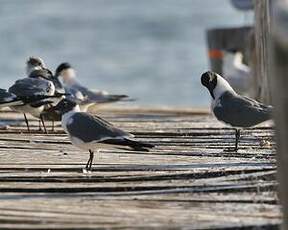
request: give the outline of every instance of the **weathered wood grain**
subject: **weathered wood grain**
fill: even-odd
[[[21,114],[5,111],[0,113],[2,121],[11,122],[9,126],[0,130],[0,229],[138,229],[156,228],[169,229],[231,229],[240,228],[247,229],[251,227],[269,229],[276,229],[282,219],[276,192],[277,186],[276,177],[274,132],[270,122],[249,130],[244,130],[240,142],[240,149],[238,153],[223,152],[223,148],[233,145],[234,131],[224,126],[209,115],[202,113],[181,113],[174,110],[168,112],[131,110],[126,113],[122,111],[113,112],[101,111],[100,115],[119,127],[134,133],[137,139],[153,143],[157,147],[150,152],[136,152],[125,150],[105,149],[96,156],[92,172],[86,173],[82,170],[88,158],[88,154],[72,146],[58,123],[55,133],[44,135],[38,128],[38,120],[32,119],[31,123],[33,133],[28,134]]]

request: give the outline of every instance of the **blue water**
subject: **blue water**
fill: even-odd
[[[48,0],[27,0],[23,1],[9,0],[0,0],[0,41],[1,47],[0,58],[1,80],[0,87],[7,88],[18,78],[25,76],[25,59],[31,55],[42,56],[49,67],[54,70],[58,63],[69,60],[75,67],[80,81],[92,88],[99,89],[104,89],[114,93],[123,93],[139,99],[138,104],[157,106],[157,105],[180,106],[207,106],[209,102],[209,95],[199,82],[200,74],[208,68],[208,62],[206,54],[205,29],[213,27],[231,26],[247,24],[247,21],[251,21],[252,15],[247,15],[232,8],[229,0]]]

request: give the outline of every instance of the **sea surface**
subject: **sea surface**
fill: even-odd
[[[252,13],[244,13],[233,8],[229,0],[24,0],[0,0],[0,42],[1,46],[0,59],[1,80],[0,88],[8,88],[16,79],[25,77],[25,60],[32,55],[41,56],[49,67],[54,70],[60,62],[68,61],[75,67],[80,82],[94,89],[106,90],[112,93],[126,94],[138,99],[136,103],[140,105],[153,106],[203,107],[209,105],[209,94],[200,84],[200,74],[209,68],[206,46],[205,33],[206,28],[238,26],[249,24],[253,18]]]

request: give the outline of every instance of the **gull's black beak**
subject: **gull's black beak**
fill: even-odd
[[[211,71],[206,71],[208,72],[203,73],[201,77],[201,81],[202,85],[206,87],[209,91],[213,99],[215,99],[214,93],[213,92],[217,84],[217,74]]]

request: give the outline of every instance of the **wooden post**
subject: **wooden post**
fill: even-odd
[[[282,229],[288,229],[288,140],[287,142],[288,134],[288,64],[288,0],[278,0],[273,6],[272,31],[271,55],[273,58],[272,63],[273,71],[271,75],[272,85],[272,91],[273,101],[275,105],[275,115],[277,143],[277,158],[278,170],[279,192],[283,213],[283,222]]]
[[[268,53],[269,48],[270,30],[270,22],[271,0],[254,0],[255,18],[255,48],[256,56],[255,65],[253,70],[254,80],[254,84],[253,97],[263,102],[267,103],[271,103],[271,94],[269,86],[269,79],[268,75],[271,67]]]

